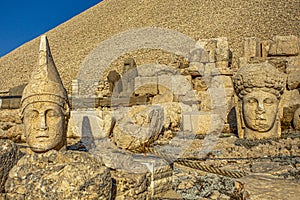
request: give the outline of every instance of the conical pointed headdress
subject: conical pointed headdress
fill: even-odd
[[[67,109],[68,102],[67,93],[63,85],[60,77],[56,67],[53,60],[47,38],[45,35],[41,37],[40,47],[39,51],[38,66],[36,70],[32,73],[30,81],[24,89],[21,102],[22,106],[22,113],[27,106],[32,103],[37,102],[52,102],[57,104],[63,108]]]

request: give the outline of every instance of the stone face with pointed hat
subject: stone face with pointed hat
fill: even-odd
[[[46,36],[42,36],[40,45],[38,67],[32,74],[30,82],[24,89],[21,102],[21,113],[25,128],[26,142],[34,152],[45,152],[52,149],[59,150],[66,146],[66,133],[68,114],[68,100],[66,91],[63,85],[56,67],[53,60],[47,38]]]

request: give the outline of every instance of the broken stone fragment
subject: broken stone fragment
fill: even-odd
[[[269,52],[269,56],[295,56],[299,54],[299,42],[297,37],[292,35],[290,36],[276,36],[274,37],[272,43],[271,41]]]
[[[261,50],[260,43],[259,39],[255,38],[256,37],[252,37],[250,38],[245,38],[244,41],[244,50],[243,55],[244,53],[243,57],[247,58],[260,57],[261,55]]]
[[[85,199],[89,198],[98,199],[110,199],[112,183],[109,169],[104,166],[102,161],[85,152],[68,151],[64,152],[53,150],[47,152],[42,154],[33,153],[25,156],[12,168],[5,186],[5,191],[10,194],[22,195],[27,199]]]
[[[22,154],[16,144],[9,140],[4,140],[0,139],[0,164],[1,162],[0,169],[0,193],[4,192],[4,189],[5,183],[8,177],[9,172],[13,166],[17,163],[17,161],[21,158]]]
[[[149,144],[156,140],[161,132],[163,126],[164,120],[164,111],[161,107],[157,106],[150,107],[144,106],[138,106],[137,108],[141,107],[144,108],[135,114],[133,116],[134,121],[128,119],[128,115],[121,120],[116,122],[115,127],[113,131],[113,136],[112,140],[120,147],[124,149],[130,149],[132,150],[141,147],[142,145]]]

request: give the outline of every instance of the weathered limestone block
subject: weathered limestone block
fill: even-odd
[[[47,152],[42,154],[33,153],[22,157],[10,172],[5,187],[6,192],[25,196],[25,199],[95,199],[109,199],[111,195],[112,182],[109,169],[104,166],[102,161],[85,152],[68,151],[64,152],[53,150]]]
[[[181,71],[182,74],[185,75],[191,75],[193,77],[203,76],[204,72],[204,64],[202,63],[195,62],[191,62],[189,65],[189,67],[182,70]]]
[[[135,94],[142,96],[147,94],[154,95],[158,94],[158,90],[157,85],[158,82],[157,77],[140,77],[140,76],[135,78]]]
[[[160,107],[156,106],[152,107],[142,106],[139,108],[145,108],[139,112],[135,113],[131,119],[126,116],[122,119],[116,122],[116,124],[113,130],[113,136],[112,140],[116,143],[118,147],[125,149],[130,149],[132,150],[141,147],[142,145],[149,144],[156,140],[161,132],[163,126],[164,120],[164,110]]]
[[[158,91],[161,95],[162,94],[168,91],[169,91],[173,93],[175,92],[174,89],[173,83],[172,80],[172,76],[174,75],[170,74],[166,74],[168,75],[163,75],[157,76],[157,85]]]
[[[241,67],[247,65],[249,61],[248,58],[244,57],[240,57],[239,59],[238,57],[238,65],[240,69]]]
[[[17,162],[21,157],[22,155],[18,148],[12,141],[8,140],[4,140],[0,139],[0,164],[1,162],[0,169],[0,193],[4,192],[4,189],[5,183],[8,177],[9,172],[12,168]]]
[[[134,158],[135,161],[147,166],[148,170],[147,170],[149,174],[150,171],[150,177],[148,187],[149,194],[153,195],[152,196],[152,197],[160,193],[166,192],[172,188],[172,177],[173,173],[172,169],[165,159],[154,156],[148,155],[149,156],[139,155],[135,155]]]
[[[125,151],[118,148],[108,140],[105,139],[96,141],[96,148],[91,150],[91,153],[97,157],[102,158],[102,159],[106,166],[112,169],[112,175],[115,180],[115,184],[114,190],[116,190],[116,199],[130,199],[135,198],[140,199],[144,199],[152,197],[157,194],[164,192],[168,190],[172,187],[172,170],[168,163],[162,158],[149,154],[133,154]]]
[[[7,96],[2,96],[0,99],[0,108],[5,109],[16,109],[20,108],[20,104],[22,93],[26,84],[22,84],[22,85],[17,86],[9,89],[8,94]]]
[[[108,111],[96,110],[91,110],[87,111],[71,111],[70,118],[68,124],[67,138],[75,138],[90,137],[96,139],[100,139],[105,137],[109,135],[112,123],[112,118],[109,112]],[[88,133],[90,133],[90,136],[88,136]]]
[[[281,121],[283,129],[284,128],[291,128],[292,123],[293,121],[293,117],[296,110],[300,105],[300,97],[299,90],[286,90],[282,96],[283,113],[280,115],[283,115]]]
[[[300,65],[296,66],[288,66],[286,70],[288,75],[287,81],[288,89],[291,90],[295,89],[300,88]]]
[[[216,66],[216,63],[206,63],[204,67],[204,70],[203,77],[205,77],[209,79],[213,77],[212,76],[220,75],[219,74],[219,72]]]
[[[199,110],[202,111],[211,111],[213,108],[212,100],[210,92],[210,90],[206,90],[208,91],[197,91],[197,96],[200,101]]]
[[[159,104],[161,105],[164,111],[164,118],[163,125],[165,130],[171,130],[175,131],[179,129],[182,121],[182,112],[183,110],[180,103],[172,102],[170,103]]]
[[[79,80],[79,93],[80,97],[85,98],[93,98],[91,97],[95,98],[96,96],[96,92],[99,85],[99,80]]]
[[[13,193],[15,194],[7,193],[0,193],[0,200],[25,200],[25,196],[20,194],[17,194]]]
[[[227,63],[230,59],[230,52],[228,42],[226,37],[223,37],[215,39],[217,40],[216,56],[216,60],[217,62],[220,61],[227,61]]]
[[[200,47],[193,49],[189,54],[189,62],[192,62],[205,63],[209,62],[209,52],[204,49]]]
[[[133,155],[130,153],[123,150],[119,148],[114,144],[107,138],[106,138],[99,140],[95,140],[95,148],[89,150],[89,152],[95,156],[97,158],[101,159],[105,165],[106,166],[111,169],[123,171],[130,173],[144,173],[148,171],[147,166],[139,162],[135,161]]]
[[[198,48],[203,48],[208,54],[208,62],[215,62],[216,60],[216,52],[217,44],[217,40],[213,39],[202,39],[197,41],[196,46],[200,47]]]
[[[264,40],[266,41],[262,41],[261,44],[261,56],[264,58],[268,57],[268,53],[270,48],[270,45],[272,41],[268,40]]]
[[[14,126],[13,126],[6,131],[3,135],[3,137],[11,140],[18,143],[23,142],[25,142],[24,133],[24,126],[22,124],[18,124]],[[1,135],[0,137],[2,137]]]
[[[159,105],[145,106],[135,106],[129,109],[128,114],[124,116],[124,111],[121,109],[119,114],[116,113],[116,123],[113,129],[112,136],[112,141],[116,143],[118,147],[131,150],[141,147],[146,144],[150,144],[156,140],[161,132],[161,131],[164,126],[164,130],[179,130],[181,123],[181,115],[182,111],[181,107],[179,103],[172,102],[170,103],[163,103]]]
[[[8,122],[16,124],[22,124],[22,121],[19,115],[18,115],[20,111],[19,109],[13,109],[11,110],[0,110],[0,122]]]
[[[222,130],[224,123],[225,122],[221,119],[220,115],[214,114],[210,112],[184,112],[183,115],[183,131],[191,132],[195,134],[209,134],[209,133]]]
[[[300,131],[300,107],[298,108],[297,109],[294,113],[293,120],[293,122],[294,128],[298,131]]]
[[[200,62],[206,63],[210,62],[211,63],[218,61],[229,61],[230,59],[230,51],[229,51],[227,38],[223,37],[219,37],[221,38],[205,39],[198,40],[196,46],[200,49],[204,49],[208,55],[208,59],[203,60],[205,61],[200,60]]]
[[[173,69],[173,68],[165,66],[167,65],[157,64],[146,64],[137,67],[138,72],[138,76],[141,77],[155,77],[163,75],[173,75],[178,74],[178,71]]]
[[[292,35],[290,36],[275,36],[273,39],[273,40],[270,45],[269,54],[271,56],[295,56],[299,54],[299,41],[297,37]]]
[[[6,97],[1,97],[0,100],[1,101],[0,104],[0,108],[3,109],[16,109],[20,108],[20,102],[21,98],[20,97],[12,96],[8,96]]]
[[[72,96],[78,96],[79,94],[79,83],[78,79],[74,79],[73,81],[72,79]]]
[[[162,94],[159,94],[153,97],[151,103],[153,104],[157,104],[164,103],[173,102],[174,98],[174,96],[172,92],[171,91],[167,91]]]
[[[279,111],[282,109],[280,105],[280,98],[285,88],[285,75],[279,71],[269,63],[260,63],[258,64],[252,64],[246,65],[239,69],[234,79],[235,89],[237,95],[239,99],[236,106],[238,125],[238,133],[240,138],[257,139],[275,137],[281,137],[280,118]]]
[[[242,186],[239,182],[234,179],[213,174],[205,173],[204,172],[188,168],[182,166],[177,164],[174,165],[173,186],[175,191],[181,195],[183,199],[193,200],[196,199],[239,199],[243,197],[242,190]]]
[[[192,90],[188,92],[184,95],[177,96],[177,101],[191,106],[198,107],[201,102],[198,96],[198,91],[196,90]]]
[[[137,199],[147,200],[150,196],[148,193],[149,177],[149,173],[129,173],[125,171],[119,170],[117,170],[112,172],[112,176],[113,178],[116,182],[116,193],[115,198],[116,200]]]
[[[24,142],[24,130],[21,119],[19,115],[20,110],[18,109],[11,109],[13,110],[7,109],[3,109],[5,110],[0,110],[0,139],[9,139],[15,142]]]
[[[246,176],[238,180],[241,181],[244,186],[245,193],[244,196],[245,198],[253,200],[268,199],[272,200],[283,199],[297,200],[299,197],[300,186],[298,182],[293,180],[282,179],[274,176],[258,174],[259,175],[254,175]]]
[[[196,78],[192,80],[193,85],[193,89],[199,91],[206,91],[208,88],[207,83],[200,77],[196,77]]]
[[[184,95],[189,91],[192,89],[191,81],[191,77],[190,76],[176,75],[160,75],[162,76],[158,76],[158,85],[159,91],[163,90],[165,88],[169,89],[171,91],[176,95]]]
[[[223,75],[219,76],[214,76],[211,81],[210,87],[213,88],[225,88],[223,89],[231,88],[229,89],[233,88],[233,85],[232,78],[228,76],[224,76]]]
[[[218,74],[222,75],[231,76],[233,75],[233,73],[232,69],[229,68],[229,62],[227,61],[218,61],[217,63],[216,61],[216,65],[218,72]]]
[[[250,58],[257,57],[261,57],[261,45],[259,39],[258,39],[254,37],[249,37],[251,38],[245,38],[244,41],[244,45],[243,50],[244,48],[243,57]]]

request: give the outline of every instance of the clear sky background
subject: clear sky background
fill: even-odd
[[[0,7],[0,58],[14,49],[31,40],[37,37],[43,33],[55,27],[71,18],[76,15],[98,3],[102,0],[52,0],[48,1],[40,0],[1,0]]]

